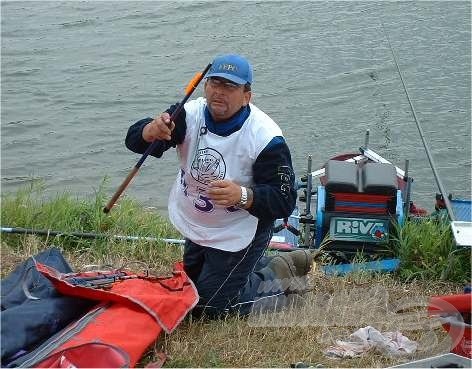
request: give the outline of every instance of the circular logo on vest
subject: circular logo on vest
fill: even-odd
[[[205,148],[203,149],[199,149],[195,157],[191,167],[191,176],[197,181],[201,183],[206,185],[215,180],[224,179],[226,171],[226,165],[222,156],[219,152],[211,148]]]

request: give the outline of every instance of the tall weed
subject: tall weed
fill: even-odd
[[[402,228],[396,228],[396,236],[393,236],[393,245],[396,252],[401,261],[401,266],[399,271],[399,275],[402,279],[409,280],[413,279],[426,280],[442,280],[446,279],[450,281],[465,283],[470,283],[470,274],[471,268],[470,249],[462,249],[455,246],[453,235],[448,221],[441,218],[423,218],[408,221]]]

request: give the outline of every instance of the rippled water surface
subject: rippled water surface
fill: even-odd
[[[460,197],[471,197],[471,59],[470,2],[127,2],[65,2],[2,2],[1,113],[1,192],[13,191],[36,179],[43,179],[49,194],[66,191],[82,196],[93,195],[104,177],[108,177],[107,192],[111,195],[140,157],[128,151],[123,142],[129,125],[139,119],[157,114],[182,98],[185,84],[219,53],[234,52],[246,55],[255,65],[254,102],[280,124],[291,148],[297,177],[305,173],[307,155],[312,154],[314,169],[336,154],[356,151],[364,141],[364,132],[370,129],[370,148],[402,167],[407,158],[414,178],[413,197],[421,205],[431,209],[437,188],[386,38],[388,34],[441,180],[448,192]],[[149,157],[126,193],[165,213],[168,191],[176,173],[176,154],[169,151],[161,161]],[[199,87],[194,96],[202,95]]]

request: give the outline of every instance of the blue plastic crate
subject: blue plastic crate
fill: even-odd
[[[456,220],[461,221],[466,221],[468,222],[472,221],[472,217],[471,212],[472,200],[452,199],[454,200],[450,200],[450,201]]]

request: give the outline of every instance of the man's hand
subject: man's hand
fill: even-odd
[[[240,202],[241,198],[241,186],[238,184],[229,180],[218,180],[210,183],[207,193],[212,202],[218,205],[227,207],[236,205]],[[248,187],[248,203],[245,209],[249,208],[252,204],[253,196],[252,192]]]
[[[167,140],[167,141],[171,140],[171,133],[175,126],[174,122],[170,122],[170,116],[166,111],[145,126],[142,132],[142,136],[144,140],[148,142],[152,142],[157,139],[162,140]]]
[[[209,198],[216,204],[222,206],[232,206],[238,204],[241,198],[241,186],[229,180],[218,180],[210,183],[208,193]]]

